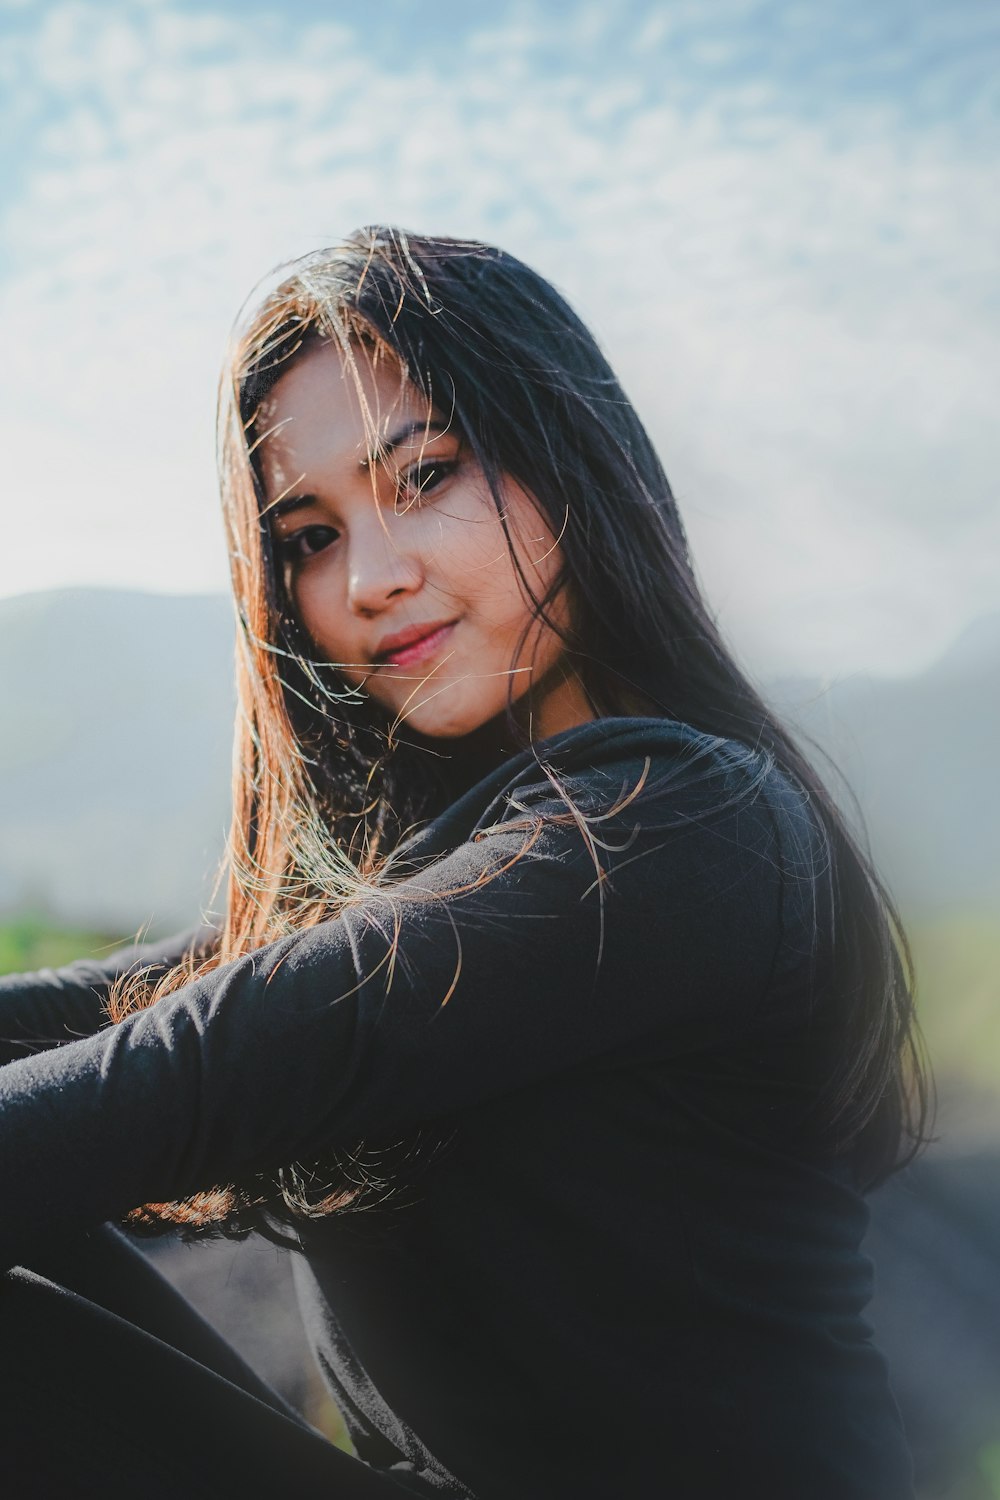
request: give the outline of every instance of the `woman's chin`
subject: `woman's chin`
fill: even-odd
[[[497,758],[527,744],[530,736],[519,722],[518,707],[516,703],[510,713],[505,705],[485,718],[472,714],[423,714],[407,715],[403,721],[408,739],[446,756],[457,759],[489,757]]]
[[[467,684],[456,683],[453,690],[445,686],[435,688],[427,702],[398,708],[396,722],[399,729],[405,728],[408,738],[415,738],[446,751],[459,749],[463,746],[498,740],[509,746],[511,738],[507,704],[493,701],[481,704],[468,700],[462,690]],[[514,713],[516,719],[518,706],[515,702]]]

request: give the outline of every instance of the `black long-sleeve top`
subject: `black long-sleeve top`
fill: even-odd
[[[867,1218],[851,1161],[827,1147],[814,1108],[839,1031],[838,997],[827,981],[833,917],[829,856],[806,798],[755,752],[669,721],[610,719],[573,729],[500,765],[399,851],[397,884],[329,921],[218,969],[115,1027],[102,1027],[101,1004],[113,966],[90,965],[0,981],[0,1129],[0,1264],[30,1263],[33,1248],[65,1226],[87,1227],[148,1201],[163,1201],[360,1142],[385,1152],[396,1187],[367,1211],[304,1223],[297,1278],[306,1325],[361,1456],[421,1492],[495,1499],[762,1495],[775,1500],[904,1500],[910,1475],[883,1364],[863,1317],[872,1271],[859,1249]]]

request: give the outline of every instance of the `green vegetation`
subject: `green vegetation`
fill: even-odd
[[[1000,1443],[995,1443],[982,1450],[979,1456],[979,1466],[982,1474],[989,1487],[987,1494],[991,1497],[1000,1496]]]
[[[0,974],[26,972],[42,967],[57,966],[84,957],[101,957],[129,940],[83,928],[65,928],[42,914],[26,913],[0,921]]]
[[[909,925],[909,935],[916,964],[918,1009],[931,1061],[941,1081],[965,1082],[979,1092],[995,1092],[1000,1102],[1000,915],[954,915]]]

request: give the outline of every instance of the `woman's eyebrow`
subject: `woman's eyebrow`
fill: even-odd
[[[418,435],[427,436],[440,434],[448,430],[448,424],[441,419],[433,418],[413,419],[399,428],[386,438],[378,440],[372,452],[360,461],[361,468],[371,468],[375,463],[384,462],[398,448]]]
[[[263,508],[262,515],[266,515],[274,519],[278,519],[296,510],[318,502],[317,497],[309,492],[281,497]]]

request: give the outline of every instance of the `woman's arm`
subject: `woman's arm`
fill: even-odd
[[[245,1174],[316,1156],[325,1148],[446,1115],[641,1044],[650,1056],[694,1053],[751,1029],[771,979],[780,940],[783,863],[768,800],[756,795],[710,810],[730,788],[720,782],[676,794],[667,779],[659,798],[651,791],[615,818],[594,826],[606,875],[599,881],[585,840],[575,823],[545,821],[526,852],[525,824],[566,810],[545,784],[507,816],[389,894],[216,970],[119,1025],[59,1049],[23,1059],[0,1071],[0,1190],[10,1208],[0,1229],[0,1264],[9,1264],[64,1221],[82,1226],[121,1215],[140,1202],[172,1200]]]
[[[0,976],[0,1064],[95,1033],[107,1020],[103,1007],[113,982],[131,970],[148,969],[154,982],[183,959],[186,953],[211,941],[214,929],[203,927],[153,943],[135,943],[122,948],[100,960],[85,959],[57,968],[47,968],[29,973]]]

